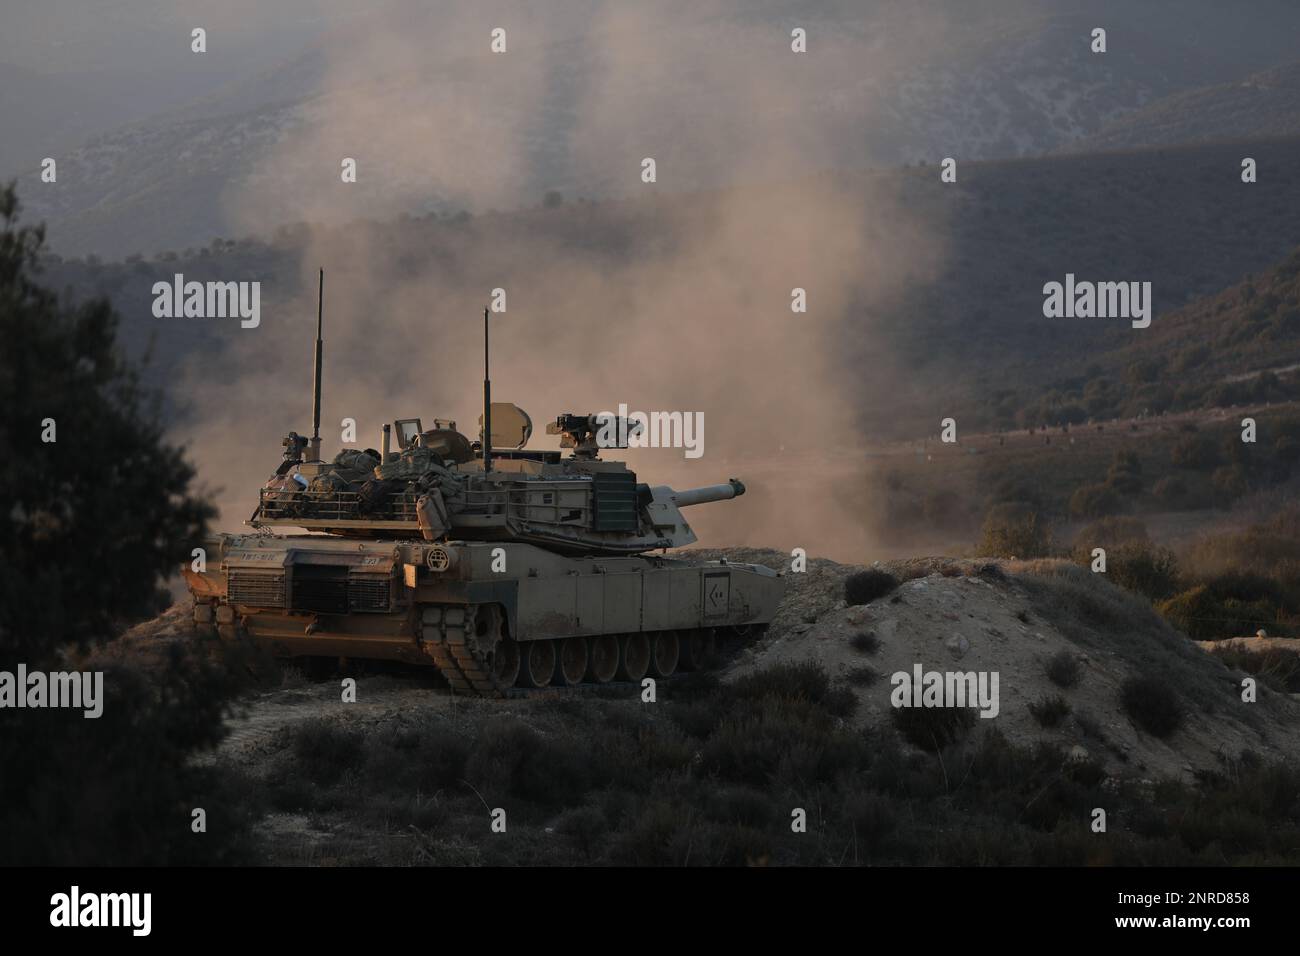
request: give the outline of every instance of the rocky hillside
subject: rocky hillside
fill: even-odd
[[[811,561],[808,573],[787,576],[790,592],[772,631],[729,669],[728,680],[780,663],[814,662],[855,687],[864,723],[881,728],[891,720],[889,676],[921,664],[925,671],[995,671],[1000,674],[1001,706],[997,717],[978,721],[1021,744],[1047,743],[1063,752],[1098,759],[1111,773],[1173,778],[1221,768],[1223,758],[1249,750],[1280,759],[1295,759],[1300,753],[1293,731],[1300,726],[1300,702],[1262,688],[1257,704],[1240,701],[1240,678],[1200,646],[1170,628],[1144,600],[1114,586],[1085,569],[1065,562],[1005,563],[933,558],[880,564],[905,580],[895,592],[861,607],[844,606],[843,581],[855,568],[826,561]],[[1177,697],[1187,720],[1172,736],[1162,739],[1142,730],[1124,710],[1121,689],[1127,678],[1146,676],[1167,684]],[[1069,708],[1056,726],[1044,726],[1032,710],[1051,698],[1061,698]],[[1061,654],[1079,664],[1078,683],[1063,688],[1049,676]]]

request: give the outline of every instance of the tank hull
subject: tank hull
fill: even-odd
[[[689,666],[700,664],[716,633],[765,627],[774,616],[785,586],[781,576],[763,566],[717,562],[696,563],[655,555],[574,557],[521,542],[362,540],[313,535],[218,535],[207,542],[207,565],[202,571],[186,570],[198,625],[228,639],[250,638],[277,655],[391,660],[438,667],[457,689],[492,695],[513,687],[613,680],[605,663],[618,643],[619,672],[623,678],[637,678],[641,656],[652,655],[646,673],[671,672],[674,654]]]

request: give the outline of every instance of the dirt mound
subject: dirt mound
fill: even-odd
[[[1292,759],[1299,755],[1300,704],[1261,685],[1254,704],[1241,700],[1243,674],[1231,670],[1159,619],[1148,603],[1080,567],[1058,560],[1029,563],[920,558],[876,565],[901,580],[897,590],[864,606],[845,606],[844,580],[861,567],[811,560],[806,572],[787,574],[788,594],[769,633],[727,669],[728,680],[777,663],[815,661],[853,689],[860,701],[857,718],[871,725],[891,720],[891,674],[924,671],[997,673],[999,682],[998,715],[977,721],[976,733],[995,726],[1013,742],[1028,744],[1044,741],[1077,758],[1098,760],[1114,775],[1189,777],[1250,751],[1266,757]],[[1137,727],[1121,702],[1121,685],[1135,677],[1154,677],[1172,691],[1183,716],[1181,727],[1163,740]],[[788,568],[789,558],[776,552],[732,551],[701,554]],[[1059,686],[1048,676],[1049,664],[1059,655],[1075,662],[1080,676],[1073,686]]]

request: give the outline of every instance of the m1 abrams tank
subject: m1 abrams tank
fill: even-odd
[[[393,660],[435,666],[457,693],[500,697],[514,689],[641,680],[709,666],[719,642],[766,629],[784,592],[783,578],[766,567],[720,561],[693,563],[649,552],[685,546],[697,540],[681,509],[735,498],[746,490],[739,480],[681,491],[642,483],[624,464],[600,459],[603,433],[628,434],[627,424],[592,415],[563,414],[547,427],[571,453],[524,450],[533,426],[514,405],[492,404],[485,361],[483,436],[474,443],[450,421],[436,419],[427,431],[419,417],[384,425],[379,450],[344,450],[327,464],[320,456],[319,421],[322,345],[318,323],[312,440],[289,433],[282,463],[261,491],[248,534],[217,534],[205,542],[205,567],[185,566],[197,627],[227,640],[251,638],[278,656]],[[277,534],[276,528],[303,529],[307,534]]]

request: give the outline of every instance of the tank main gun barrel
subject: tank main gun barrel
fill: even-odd
[[[679,508],[697,504],[733,499],[745,493],[745,486],[738,479],[732,478],[727,483],[712,485],[672,492],[672,499]]]

